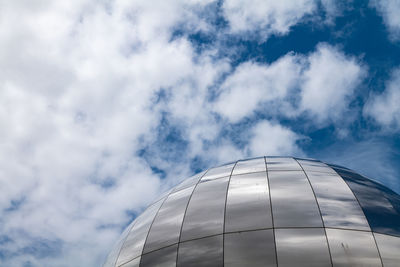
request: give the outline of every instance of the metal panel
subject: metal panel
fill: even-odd
[[[369,232],[370,228],[363,212],[356,198],[350,189],[341,177],[337,174],[314,172],[306,171],[307,175],[316,195],[324,222],[325,227],[332,227],[339,228],[365,230]]]
[[[290,170],[298,171],[302,171],[302,169],[295,159],[286,157],[266,157],[267,170],[270,171],[292,171]]]
[[[241,267],[245,266],[258,267],[272,267],[276,266],[276,258],[273,231],[272,229],[270,230],[265,230],[242,232],[226,234],[224,236],[224,262],[225,266],[234,267]]]
[[[348,230],[330,229],[326,229],[328,239],[334,267],[347,266],[352,266],[375,267],[382,266],[381,262],[375,242],[371,232]]]
[[[299,159],[297,160],[304,170],[307,171],[321,172],[335,174],[337,173],[330,167],[326,164],[319,161],[307,160],[301,160]]]
[[[322,219],[313,192],[304,171],[270,171],[268,174],[270,185],[270,190],[274,223],[274,227],[322,227]]]
[[[325,233],[323,228],[305,228],[301,229],[275,229],[276,247],[279,267],[294,267],[292,266],[301,267],[324,267],[322,266],[331,267],[331,262],[327,243]]]
[[[122,265],[119,267],[139,267],[140,262],[141,258],[142,257],[138,257],[130,261],[129,262]]]
[[[176,265],[177,253],[178,246],[177,244],[158,250],[154,251],[150,253],[142,255],[141,264],[140,262],[140,267],[175,267]]]
[[[233,171],[232,175],[243,174],[257,172],[261,172],[266,171],[266,166],[265,162],[264,157],[260,158],[246,160],[238,161],[233,170]]]
[[[400,196],[396,194],[392,191],[385,187],[356,173],[340,168],[334,168],[343,178],[354,193],[360,203],[366,217],[372,230],[372,231],[380,233],[398,236],[400,237]]]
[[[176,192],[191,186],[195,185],[206,172],[207,171],[203,171],[203,172],[198,173],[184,180],[178,185],[175,188],[174,187],[172,192]]]
[[[268,185],[266,172],[261,172],[257,173],[254,173],[238,175],[233,175],[229,184],[226,207],[225,228],[225,232],[259,229],[272,227],[271,209],[270,205]]]
[[[181,241],[182,241],[223,233],[224,216],[227,186],[228,186],[229,177],[222,178],[199,183],[194,191],[188,206],[184,220],[182,230]]]
[[[132,229],[128,235],[123,246],[121,250],[117,261],[117,265],[120,265],[129,261],[141,255],[146,239],[149,230],[155,216],[160,207],[165,199],[163,199],[148,207],[136,220],[136,222]]]
[[[160,209],[155,218],[150,230],[144,249],[144,253],[148,252],[177,243],[179,241],[180,231],[181,229],[185,211],[190,197],[192,193],[195,186],[193,186],[181,190],[170,195],[168,197]]]
[[[230,176],[233,168],[235,164],[233,162],[232,164],[228,164],[221,166],[209,169],[205,175],[201,178],[201,181],[213,180],[219,178],[227,176]]]
[[[374,233],[375,237],[378,247],[383,263],[384,267],[396,267],[400,266],[400,238],[398,237],[391,236],[380,234]]]
[[[223,267],[223,239],[222,235],[221,235],[198,239],[181,243],[179,245],[177,267]]]

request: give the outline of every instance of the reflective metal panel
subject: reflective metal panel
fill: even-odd
[[[209,169],[205,175],[201,178],[201,181],[204,181],[211,180],[231,175],[232,169],[233,168],[235,164],[233,163],[231,164],[229,164],[218,167],[213,168]]]
[[[129,262],[122,265],[119,267],[139,267],[140,262],[141,258],[142,257],[138,257],[130,261]]]
[[[371,232],[347,230],[331,229],[326,229],[328,239],[334,267],[343,266],[363,266],[367,267],[378,266],[382,266],[381,262],[375,242]]]
[[[229,185],[227,199],[225,221],[225,232],[259,229],[272,227],[271,209],[270,205],[268,185],[266,172],[257,172],[259,173],[254,173],[238,175],[232,175]]]
[[[120,265],[129,261],[135,258],[140,255],[141,255],[146,238],[152,222],[157,212],[165,199],[163,199],[148,207],[136,220],[136,222],[132,229],[128,235],[122,248],[119,256],[117,261],[117,265]]]
[[[222,235],[217,235],[219,236],[214,236],[180,243],[179,245],[177,266],[180,267],[223,267],[223,239]]]
[[[129,232],[134,224],[135,224],[136,220],[135,220],[125,229],[114,246],[113,249],[109,254],[107,258],[105,263],[104,263],[103,267],[114,267],[121,248]]]
[[[269,171],[277,171],[275,170],[284,171],[295,170],[302,171],[302,169],[295,159],[286,157],[266,157],[267,169]]]
[[[224,216],[226,193],[229,177],[222,178],[199,183],[194,191],[188,206],[184,220],[182,230],[181,241],[183,241],[215,234],[219,234],[223,232]]]
[[[268,173],[270,185],[270,190],[272,205],[274,223],[274,227],[322,227],[322,221],[315,198],[308,180],[303,171],[272,171]]]
[[[264,230],[244,232],[234,233],[224,235],[224,266],[235,267],[251,266],[252,267],[272,267],[276,266],[276,258],[273,231],[272,229],[270,230]]]
[[[275,229],[276,247],[279,267],[294,267],[292,266],[301,267],[314,267],[332,266],[325,234],[323,228],[312,228],[306,229]]]
[[[336,174],[336,172],[330,167],[326,164],[318,161],[306,160],[302,160],[298,159],[297,161],[298,161],[305,171],[309,171],[320,172]]]
[[[190,197],[192,193],[195,186],[192,186],[179,191],[172,194],[168,196],[168,197],[161,207],[156,216],[150,230],[144,249],[144,253],[146,253],[178,242],[179,238],[185,211]]]
[[[398,237],[391,236],[380,234],[374,233],[375,237],[378,247],[383,263],[384,267],[396,267],[400,266],[400,238]]]
[[[176,192],[185,188],[195,185],[206,172],[207,171],[203,171],[203,172],[198,173],[184,180],[178,185],[174,188],[172,192]]]
[[[321,211],[325,226],[338,228],[366,230],[369,232],[370,228],[363,212],[353,193],[341,177],[337,174],[324,173],[316,172],[306,171],[307,175],[314,190]]]
[[[178,244],[171,246],[158,250],[152,252],[147,254],[142,255],[142,259],[140,265],[140,267],[175,267],[176,265],[177,253]]]
[[[385,187],[356,173],[339,168],[334,168],[343,178],[354,193],[359,201],[371,228],[375,232],[393,235],[400,236],[400,197]]]
[[[249,173],[266,171],[266,166],[265,162],[264,157],[260,158],[246,160],[238,161],[233,170],[232,176],[233,175]]]

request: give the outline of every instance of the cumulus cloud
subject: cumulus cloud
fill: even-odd
[[[322,43],[317,46],[316,50],[308,55],[302,55],[290,53],[286,55],[269,65],[247,62],[240,64],[233,73],[229,75],[221,86],[220,94],[215,104],[215,110],[231,122],[235,123],[251,115],[256,111],[261,109],[268,114],[272,114],[278,111],[280,115],[288,117],[305,116],[313,118],[316,125],[323,124],[337,120],[346,111],[357,87],[365,76],[366,69],[359,60],[351,56],[347,56],[336,47]]]
[[[300,140],[304,138],[291,130],[279,124],[273,123],[265,120],[259,122],[251,129],[251,133],[252,137],[250,142],[248,146],[249,154],[253,156],[272,155],[302,155],[302,152],[297,143]]]
[[[262,38],[265,39],[272,34],[282,35],[287,33],[291,29],[289,28],[299,22],[304,16],[313,12],[316,8],[316,4],[313,0],[289,1],[264,1],[254,0],[250,1],[236,0],[228,0],[223,2],[223,13],[230,26],[230,30],[234,33],[259,32]]]
[[[400,126],[400,105],[399,107],[400,99],[400,68],[395,68],[392,72],[390,79],[386,83],[385,90],[381,94],[377,94],[371,95],[369,100],[366,105],[364,109],[364,114],[372,117],[375,121],[386,129],[398,129]]]
[[[398,41],[400,38],[400,16],[397,14],[400,14],[400,2],[395,0],[370,0],[369,4],[377,10],[379,14],[383,17],[384,22],[386,25],[390,34],[391,39]]]
[[[239,121],[245,117],[250,116],[260,105],[276,101],[283,101],[291,89],[296,86],[299,80],[301,68],[301,64],[298,57],[290,53],[269,65],[252,62],[247,62],[240,64],[230,76],[228,76],[220,88],[220,93],[217,101],[215,105],[215,110],[222,115],[234,123]]]
[[[365,74],[365,70],[361,63],[356,58],[346,56],[336,48],[325,44],[320,44],[317,48],[308,58],[309,65],[304,72],[303,77],[301,100],[301,108],[316,118],[318,122],[322,122],[328,119],[334,120],[339,118],[347,108],[355,90],[362,80]]]

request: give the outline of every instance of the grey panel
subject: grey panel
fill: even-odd
[[[176,192],[185,188],[195,185],[206,172],[207,171],[203,171],[188,178],[183,181],[178,185],[174,188],[172,192]]]
[[[398,237],[391,236],[380,234],[374,233],[375,237],[383,263],[384,267],[396,267],[400,266],[400,238]]]
[[[177,254],[178,244],[171,246],[158,250],[152,252],[147,254],[142,255],[141,264],[140,262],[140,267],[175,267],[176,265]]]
[[[272,171],[268,173],[270,185],[270,190],[272,205],[274,223],[274,227],[322,227],[322,219],[313,192],[304,171]]]
[[[148,232],[155,216],[161,205],[165,199],[163,199],[148,207],[136,220],[136,222],[132,229],[128,235],[122,248],[119,256],[117,261],[117,265],[120,265],[129,261],[135,258],[141,254],[143,249]]]
[[[195,186],[192,186],[179,191],[169,195],[157,214],[151,227],[144,249],[144,253],[148,252],[177,243],[179,241],[180,231],[181,229],[185,211],[190,197],[192,193]]]
[[[302,169],[298,163],[297,162],[297,161],[292,158],[282,157],[266,157],[267,169],[269,171],[277,171],[275,170],[284,171],[295,170],[302,171]]]
[[[227,164],[222,166],[209,169],[205,175],[201,178],[201,181],[204,181],[211,180],[227,176],[230,176],[233,168],[235,164],[234,163],[232,164]]]
[[[270,205],[268,185],[266,172],[260,172],[258,173],[254,173],[238,175],[233,175],[230,181],[228,191],[226,208],[225,227],[226,232],[258,229],[265,228],[272,228],[271,208]]]
[[[323,172],[326,173],[336,174],[336,172],[330,167],[326,164],[318,161],[306,160],[302,160],[298,159],[297,161],[298,161],[305,171]]]
[[[272,229],[270,230],[264,230],[244,232],[234,233],[224,235],[224,266],[235,267],[251,266],[252,267],[271,267],[276,266],[276,258],[273,231]]]
[[[222,235],[217,235],[219,236],[214,236],[180,243],[179,245],[177,266],[180,267],[223,267],[223,239]]]
[[[400,237],[400,196],[389,189],[356,173],[342,168],[334,167],[337,172],[344,179],[356,196],[363,210],[371,228],[375,232],[398,236]]]
[[[260,158],[246,160],[238,161],[233,170],[232,176],[233,175],[242,174],[255,172],[259,172],[266,171],[266,166],[265,162],[264,157]]]
[[[130,261],[129,262],[122,265],[119,267],[139,267],[140,262],[141,258],[142,257],[138,257]]]
[[[278,262],[279,267],[286,267],[284,266],[293,267],[293,266],[300,267],[314,267],[332,266],[325,234],[323,228],[311,228],[307,229],[276,229],[275,232]]]
[[[134,220],[129,226],[125,228],[125,229],[117,241],[112,250],[109,254],[103,266],[104,267],[114,267],[120,250],[121,249],[128,234],[134,224],[135,224],[136,220]]]
[[[370,228],[363,212],[356,198],[350,189],[341,177],[337,174],[314,172],[306,171],[308,177],[316,195],[322,215],[324,221],[325,227],[365,230],[370,231]]]
[[[364,266],[362,267],[382,266],[381,262],[375,242],[371,232],[347,230],[331,229],[326,229],[328,239],[334,267],[343,266]]]
[[[221,233],[223,232],[224,216],[226,194],[229,178],[228,177],[218,179],[199,183],[194,191],[188,206],[184,220],[182,230],[181,241],[183,241]]]

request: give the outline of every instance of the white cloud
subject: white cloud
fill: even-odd
[[[400,68],[398,68],[393,70],[390,79],[386,83],[385,89],[382,94],[377,95],[375,94],[371,95],[364,109],[364,114],[372,117],[381,125],[386,129],[398,129],[400,126]]]
[[[251,156],[276,155],[280,155],[284,156],[291,155],[295,155],[299,156],[303,154],[296,142],[300,140],[304,138],[303,137],[295,133],[290,129],[275,123],[275,124],[265,120],[259,122],[250,130],[252,137],[248,146],[249,153]]]
[[[314,124],[325,124],[339,119],[346,111],[357,87],[365,76],[365,67],[355,57],[347,56],[337,48],[323,43],[317,46],[316,50],[307,56],[290,53],[286,55],[269,65],[247,62],[240,64],[233,73],[229,75],[221,86],[221,91],[213,109],[231,122],[235,123],[251,115],[258,110],[262,110],[268,114],[279,115],[289,117],[294,117],[306,114],[314,120]]]
[[[230,28],[233,33],[259,32],[262,39],[266,39],[271,34],[283,35],[289,32],[290,27],[298,23],[305,15],[310,14],[316,9],[316,5],[315,1],[311,0],[289,1],[291,0],[280,1],[268,0],[270,1],[256,0],[247,1],[243,0],[225,0],[222,7],[224,15],[229,22]]]
[[[370,0],[369,4],[373,7],[377,9],[377,10],[383,18],[385,24],[389,31],[391,39],[396,40],[396,41],[400,39],[400,2],[396,0]]]
[[[301,65],[297,62],[298,58],[293,54],[289,54],[268,65],[251,62],[246,62],[239,65],[231,75],[227,77],[223,84],[221,85],[220,94],[214,108],[220,114],[227,118],[234,123],[252,114],[260,105],[264,105],[269,102],[279,101],[283,101],[289,91],[298,83],[301,69]]]
[[[330,119],[335,120],[339,118],[347,109],[355,90],[362,80],[365,74],[365,70],[355,57],[348,57],[336,48],[325,44],[319,44],[316,51],[308,57],[309,67],[304,71],[301,98],[301,109],[309,113],[320,123]]]

